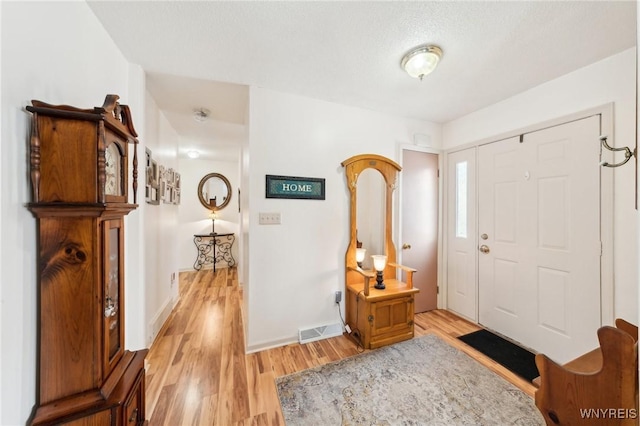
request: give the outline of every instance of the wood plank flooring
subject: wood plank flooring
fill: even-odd
[[[295,344],[245,355],[242,303],[242,288],[238,286],[236,268],[218,270],[215,274],[210,270],[180,273],[180,300],[151,347],[147,359],[147,373],[146,392],[147,418],[152,426],[218,425],[222,426],[265,425],[279,426],[284,424],[274,382],[276,377],[327,363],[358,354],[356,346],[349,338],[341,336],[301,345]],[[455,337],[477,330],[477,326],[447,311],[435,310],[415,316],[415,335],[435,333],[452,345],[465,352],[530,395],[534,392],[533,386],[484,355],[477,352],[460,341]]]

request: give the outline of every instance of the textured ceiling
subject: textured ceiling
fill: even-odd
[[[237,124],[243,122],[247,99],[247,84],[412,118],[444,123],[634,46],[636,39],[636,2],[592,1],[532,1],[492,2],[479,1],[371,2],[367,1],[329,2],[222,2],[88,1],[89,5],[129,61],[140,65],[148,72],[149,90],[168,116],[189,115],[194,108],[202,106],[211,109],[214,120]],[[425,43],[439,45],[444,52],[439,67],[421,82],[406,75],[399,65],[404,52]],[[185,123],[175,128],[183,135],[191,137]]]

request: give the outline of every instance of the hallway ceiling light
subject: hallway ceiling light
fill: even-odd
[[[199,151],[195,150],[191,150],[187,152],[187,156],[192,159],[195,159],[199,157],[200,155]]]
[[[424,76],[432,72],[436,67],[442,55],[442,51],[439,47],[431,45],[424,45],[416,48],[404,55],[401,62],[401,67],[412,77],[422,80]]]
[[[211,111],[205,108],[198,108],[193,111],[194,116],[194,119],[199,122],[203,122],[207,120],[209,118]]]

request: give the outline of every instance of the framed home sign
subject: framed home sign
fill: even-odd
[[[298,177],[270,175],[266,175],[266,198],[302,199],[306,199],[325,200],[325,178],[320,178]]]

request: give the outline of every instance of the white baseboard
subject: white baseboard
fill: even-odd
[[[149,324],[148,327],[149,332],[148,337],[148,345],[150,346],[153,342],[164,324],[171,313],[173,308],[177,304],[178,298],[169,297],[157,313]]]
[[[280,339],[272,341],[259,343],[247,346],[246,349],[246,353],[248,354],[262,351],[295,343],[298,343],[298,336],[296,335],[291,337],[287,338]]]

